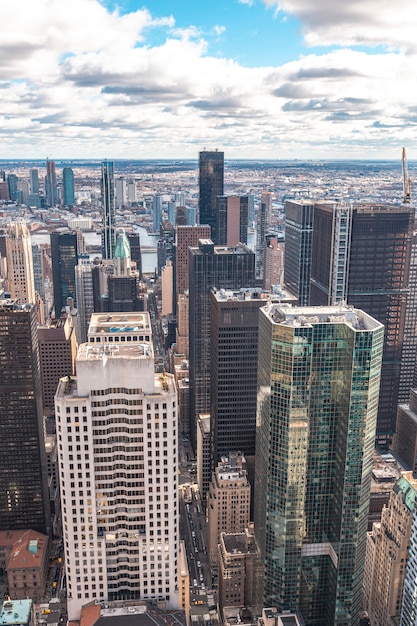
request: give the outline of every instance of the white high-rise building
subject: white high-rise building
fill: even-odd
[[[69,620],[79,619],[82,606],[94,600],[137,599],[165,600],[167,608],[179,608],[178,554],[179,550],[177,489],[178,458],[177,396],[173,375],[154,374],[154,356],[151,338],[151,325],[148,313],[92,314],[87,343],[80,346],[76,365],[77,377],[61,378],[56,397],[56,410],[67,584]]]

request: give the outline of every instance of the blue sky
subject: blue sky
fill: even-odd
[[[157,17],[174,15],[176,27],[185,29],[195,25],[208,43],[207,53],[213,56],[231,58],[248,67],[283,64],[308,51],[303,44],[301,22],[284,13],[276,15],[274,8],[266,8],[264,4],[258,1],[251,5],[233,0],[229,1],[213,0],[209,2],[199,1],[192,2],[185,0],[172,2],[168,0],[153,0],[146,5],[130,0],[116,3],[107,1],[103,3],[111,10],[118,10],[123,14],[145,6]],[[163,33],[154,31],[150,36],[151,45],[161,44],[164,38]],[[217,32],[224,27],[224,33]]]
[[[378,0],[377,11],[374,0],[350,0],[344,3],[333,0],[152,0],[142,3],[131,0],[15,0],[2,6],[2,22],[8,24],[0,40],[0,142],[3,158],[38,158],[46,155],[56,158],[194,158],[202,147],[223,149],[228,158],[396,158],[403,144],[412,158],[417,136],[417,39],[417,4],[412,0]]]

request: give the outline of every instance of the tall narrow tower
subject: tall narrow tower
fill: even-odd
[[[218,245],[217,220],[216,212],[217,202],[217,196],[224,195],[224,153],[216,151],[212,152],[206,151],[199,152],[199,224],[208,224],[211,228],[211,238],[214,244]]]
[[[47,159],[46,164],[46,176],[45,183],[46,199],[48,206],[54,206],[58,204],[58,193],[56,177],[56,169],[55,162]]]
[[[113,162],[105,161],[101,165],[101,198],[103,215],[102,230],[102,259],[113,259],[113,257],[116,241],[115,216],[115,198],[114,175],[114,167]]]
[[[73,206],[75,201],[74,186],[74,175],[73,171],[71,167],[63,167],[63,204],[66,206]]]
[[[0,530],[25,529],[33,529],[47,535],[50,524],[49,501],[45,450],[43,437],[42,404],[36,312],[33,304],[20,305],[14,300],[0,298],[0,432],[2,446],[2,453],[0,461]]]
[[[179,608],[179,541],[177,492],[178,468],[177,394],[172,374],[155,375],[150,319],[147,313],[92,314],[89,332],[89,342],[80,346],[77,358],[77,378],[67,377],[61,379],[56,396],[57,425],[60,435],[58,442],[66,566],[69,620],[79,619],[82,606],[94,600],[139,599],[165,602],[168,608]]]
[[[51,234],[51,248],[54,296],[55,317],[60,317],[62,309],[67,305],[67,298],[72,298],[76,304],[75,269],[78,263],[77,240],[77,235],[74,233],[58,233],[56,232]]]
[[[9,289],[12,298],[17,300],[17,304],[35,303],[35,294],[32,250],[30,236],[27,226],[24,222],[9,223],[8,234],[6,241],[7,266]]]
[[[212,288],[239,289],[244,287],[249,288],[255,286],[255,256],[252,250],[242,244],[228,248],[214,245],[210,239],[206,240],[200,239],[198,247],[189,247],[189,351],[190,373],[190,431],[192,440],[195,444],[196,422],[199,413],[208,413],[210,406],[210,331],[211,325],[210,292]]]
[[[277,607],[278,611],[299,609],[309,626],[352,626],[359,623],[374,443],[384,330],[383,325],[362,311],[351,307],[290,307],[270,305],[260,309],[258,397],[255,485],[255,531],[263,559],[264,575],[259,580],[264,582],[263,605]]]

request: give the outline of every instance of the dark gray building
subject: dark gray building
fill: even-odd
[[[74,233],[59,233],[55,232],[51,234],[51,249],[54,299],[55,317],[60,317],[61,311],[67,304],[67,298],[72,298],[75,306],[76,304],[75,269],[78,263],[77,242],[77,235]]]
[[[225,247],[215,246],[210,239],[200,239],[198,247],[189,247],[189,353],[190,375],[190,428],[191,440],[195,446],[196,420],[199,413],[208,413],[210,406],[210,358],[211,354],[210,345],[211,326],[210,303],[210,291],[214,288],[237,289],[255,287],[255,255],[247,246],[240,244],[235,247]]]
[[[19,529],[32,529],[44,534],[49,534],[50,520],[46,460],[43,435],[42,404],[36,310],[33,304],[18,305],[13,301],[0,298],[0,436],[2,444],[2,453],[0,463],[0,530]]]
[[[211,239],[216,245],[220,243],[218,239],[217,226],[217,196],[222,196],[224,192],[224,153],[216,151],[203,151],[199,153],[199,224],[209,224],[211,228]]]
[[[285,206],[286,219],[285,234],[284,281],[286,289],[296,296],[300,306],[308,306],[310,299],[310,278],[311,258],[314,217],[314,202],[302,200],[304,201],[286,201]]]

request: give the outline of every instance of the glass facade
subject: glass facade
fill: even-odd
[[[247,246],[241,245],[231,248],[215,247],[211,240],[200,240],[199,248],[189,248],[189,351],[190,373],[190,435],[195,443],[197,414],[209,412],[210,404],[210,329],[211,325],[210,304],[210,291],[214,288],[236,289],[255,286],[255,255]]]
[[[212,152],[203,151],[199,153],[199,224],[205,225],[208,224],[211,228],[211,239],[216,245],[219,244],[217,230],[217,218],[216,214],[217,200],[217,196],[223,195],[224,191],[224,153],[216,151]]]
[[[286,201],[285,206],[286,217],[285,238],[284,279],[287,290],[298,298],[298,302],[300,306],[307,306],[310,302],[310,276],[314,215],[314,204],[306,202],[298,202]]]
[[[51,248],[54,296],[55,317],[59,317],[62,310],[67,305],[67,298],[72,298],[75,306],[76,304],[75,268],[78,264],[77,243],[77,235],[70,233],[61,233],[51,233]]]
[[[275,306],[262,308],[260,322],[255,493],[255,528],[264,563],[263,606],[276,606],[279,611],[300,609],[308,626],[348,626],[359,623],[359,617],[369,502],[373,446],[375,433],[383,339],[383,326],[360,311],[345,307],[287,308]]]
[[[22,306],[16,305],[10,300],[0,300],[0,435],[2,443],[2,452],[0,464],[0,530],[32,529],[47,535],[50,523],[49,506],[49,495],[47,487],[46,461],[43,440],[42,416],[39,357],[35,307],[29,304]]]
[[[101,165],[101,198],[103,215],[102,238],[102,259],[112,259],[116,242],[115,218],[116,220],[115,206],[114,165],[113,167],[113,162],[104,161]]]

